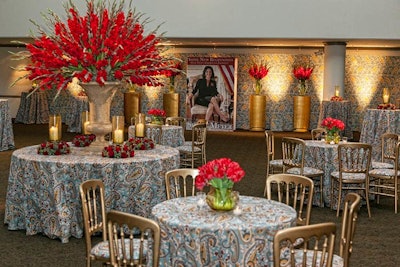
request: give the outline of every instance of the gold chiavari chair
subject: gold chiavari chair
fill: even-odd
[[[282,159],[275,159],[275,148],[274,150],[275,144],[275,140],[273,132],[269,130],[265,131],[266,151],[267,155],[266,164],[266,179],[271,173],[273,174],[278,170],[282,171],[283,167],[283,163]],[[265,184],[264,195],[265,197],[266,195],[266,186]]]
[[[176,169],[166,172],[165,177],[166,188],[167,200],[172,198],[171,192],[176,197],[180,197],[195,196],[195,179],[199,172],[199,169],[183,168],[181,169]]]

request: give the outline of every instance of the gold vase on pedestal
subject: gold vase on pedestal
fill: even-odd
[[[300,96],[294,96],[293,113],[293,118],[294,132],[307,132],[308,130],[310,118],[311,102],[311,97],[302,95]]]
[[[173,93],[169,92],[171,93],[164,93],[163,98],[163,109],[165,110],[167,118],[168,117],[179,117],[179,93]]]
[[[251,95],[250,98],[250,109],[249,107],[250,115],[250,131],[264,131],[265,129],[265,125],[266,117],[265,113],[266,107],[266,97],[263,95]]]
[[[124,109],[125,123],[128,125],[132,124],[132,117],[133,119],[137,113],[138,115],[141,111],[141,97],[140,93],[136,92],[128,92],[124,93]]]

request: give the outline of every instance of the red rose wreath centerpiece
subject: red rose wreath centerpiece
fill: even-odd
[[[238,199],[232,192],[234,184],[240,181],[244,177],[245,173],[238,163],[228,158],[221,158],[210,161],[199,168],[199,173],[196,177],[195,183],[197,190],[202,190],[206,186],[210,186],[210,190],[206,198],[207,203],[213,210],[233,210],[237,203]]]

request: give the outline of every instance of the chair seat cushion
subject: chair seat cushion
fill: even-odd
[[[295,250],[295,259],[296,263],[295,266],[298,267],[309,266],[313,266],[312,262],[314,253],[314,251],[307,251],[307,260],[306,265],[302,265],[302,262],[304,251],[300,249],[296,249],[298,250]],[[344,262],[342,257],[339,256],[334,254],[333,257],[332,266],[335,267],[340,267],[344,266]],[[285,249],[285,255],[281,256],[281,258],[287,258],[287,260],[283,262],[281,262],[280,266],[291,266],[290,261],[289,250]],[[317,262],[316,266],[320,266],[321,253],[319,252],[318,251]]]
[[[361,181],[366,179],[366,175],[363,173],[343,173],[342,175],[342,179],[344,180],[348,180]],[[337,171],[335,171],[331,173],[331,176],[337,179],[339,179],[339,172]]]
[[[323,171],[315,168],[309,167],[304,167],[303,170],[303,174],[304,176],[313,175],[321,175],[321,177],[324,173]],[[301,171],[301,168],[298,168],[294,167],[296,168],[291,168],[286,171],[287,173],[291,174],[300,175]]]
[[[393,169],[394,167],[394,165],[390,163],[375,161],[373,161],[371,165],[372,169]]]
[[[97,257],[106,258],[110,258],[109,243],[108,241],[102,241],[94,246],[91,250],[91,254],[96,256]],[[139,259],[139,252],[140,240],[138,239],[134,239],[134,259]],[[147,254],[147,240],[144,240],[143,249],[143,255]],[[130,241],[129,238],[125,238],[127,239],[124,239],[125,245],[128,249],[130,245]],[[122,255],[122,251],[118,252]],[[128,256],[130,260],[130,255],[128,255]],[[118,247],[121,249],[121,246]],[[130,251],[126,252],[129,253],[129,252]]]
[[[207,107],[199,105],[195,104],[197,105],[194,105],[191,109],[191,114],[206,114],[207,110]]]
[[[192,152],[192,146],[190,142],[190,145],[184,145],[176,147],[176,149],[177,149],[181,152],[185,152],[187,153]],[[201,148],[197,147],[194,147],[194,152],[201,152]]]
[[[281,159],[275,159],[273,160],[272,160],[269,162],[270,166],[277,167],[282,167],[283,165],[283,160]]]
[[[378,168],[380,169],[374,169],[369,172],[369,175],[372,176],[390,176],[394,177],[395,173],[395,170],[393,169],[382,169]],[[397,174],[397,176],[400,176],[400,171],[398,171]]]

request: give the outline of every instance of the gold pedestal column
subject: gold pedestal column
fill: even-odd
[[[167,118],[168,117],[179,117],[179,105],[180,101],[179,97],[179,93],[164,93],[163,98],[163,109],[165,110]]]
[[[128,92],[124,93],[124,110],[125,122],[127,125],[131,125],[132,120],[135,116],[135,115],[140,113],[141,111],[141,97],[140,93],[134,92]]]
[[[307,132],[308,130],[310,118],[311,102],[311,97],[309,96],[294,96],[293,101],[294,99],[293,110],[293,118],[294,132]]]
[[[251,95],[250,98],[250,106],[249,110],[250,114],[250,131],[264,131],[265,129],[265,125],[266,117],[265,113],[266,107],[266,96],[262,95]]]

